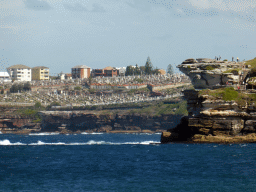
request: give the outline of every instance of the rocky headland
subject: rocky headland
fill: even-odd
[[[244,62],[239,62],[217,61],[209,59],[188,59],[178,66],[179,70],[189,76],[195,88],[196,89],[184,91],[184,97],[187,101],[188,116],[182,117],[180,124],[174,128],[162,133],[161,138],[161,143],[178,142],[207,143],[235,143],[256,142],[256,91],[250,88],[252,84],[255,74],[254,69],[252,69]]]

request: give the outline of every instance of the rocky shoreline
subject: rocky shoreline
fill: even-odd
[[[41,111],[40,114],[42,121],[38,123],[33,122],[33,119],[18,116],[6,115],[0,117],[0,131],[4,134],[18,134],[41,133],[46,133],[73,134],[77,134],[86,132],[91,133],[151,133],[160,133],[166,130],[171,127],[175,127],[179,122],[182,116],[183,115],[172,115],[150,116],[134,114],[134,115],[119,114],[111,115],[100,115],[95,113],[82,111]]]

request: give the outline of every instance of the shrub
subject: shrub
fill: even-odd
[[[206,66],[205,70],[206,69],[207,70],[211,70],[215,69],[211,66]]]
[[[228,101],[234,100],[237,99],[238,95],[238,92],[233,89],[235,88],[231,87],[228,87],[224,89],[223,96],[223,100]]]
[[[38,109],[42,107],[41,103],[40,102],[36,102],[34,106],[37,110]]]
[[[81,87],[80,86],[76,86],[75,88],[74,86],[74,90],[81,90]]]

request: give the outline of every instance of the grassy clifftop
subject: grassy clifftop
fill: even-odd
[[[250,69],[251,68],[255,68],[256,66],[256,56],[254,59],[246,61],[245,64],[247,65],[251,65]]]

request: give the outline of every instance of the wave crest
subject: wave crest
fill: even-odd
[[[59,142],[55,143],[48,143],[38,140],[37,143],[32,143],[26,144],[18,142],[16,143],[12,143],[7,139],[3,140],[0,140],[0,145],[30,145],[34,146],[39,145],[145,145],[156,144],[160,144],[160,142],[156,141],[150,141],[134,142],[130,142],[118,143],[102,141],[97,141],[91,140],[87,142],[83,143],[76,143],[78,142],[70,143]]]

